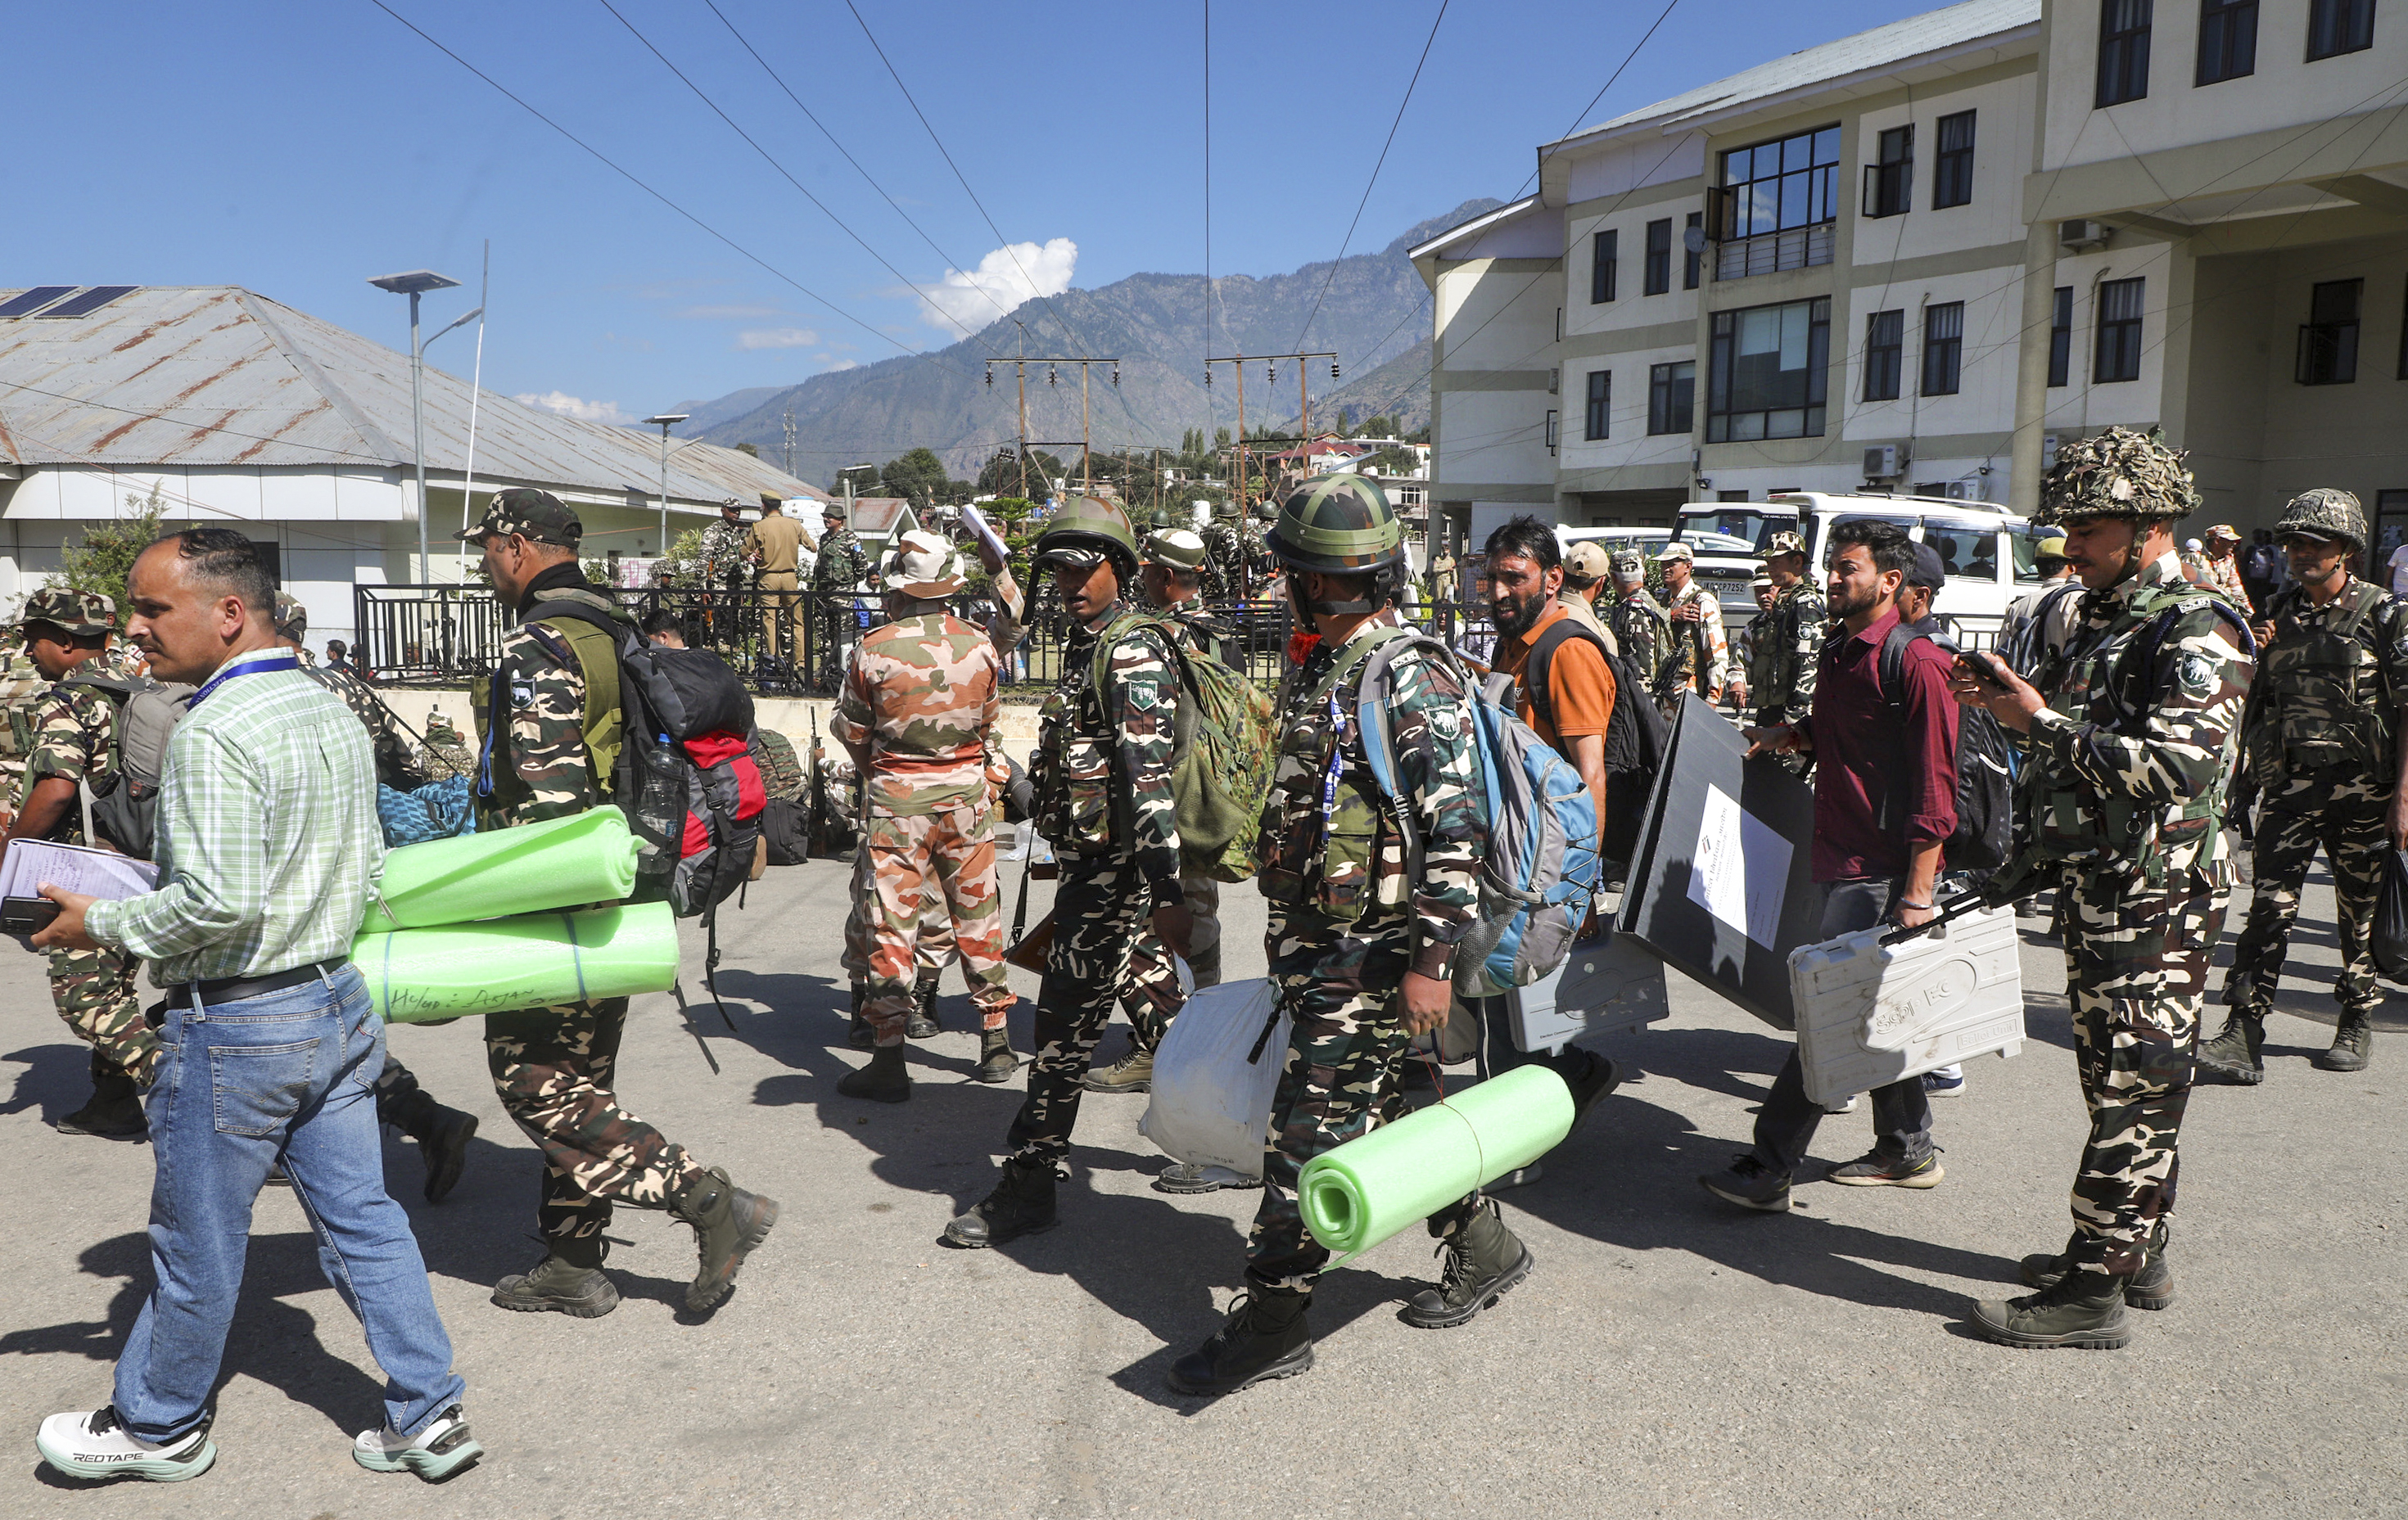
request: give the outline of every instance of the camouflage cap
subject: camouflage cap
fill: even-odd
[[[1752,589],[1770,590],[1774,584],[1769,571],[1759,570],[1752,576],[1750,584]]]
[[[1790,554],[1803,557],[1808,553],[1800,533],[1784,529],[1771,534],[1758,558],[1766,560]]]
[[[1584,585],[1603,579],[1610,570],[1610,558],[1604,547],[1593,541],[1584,541],[1574,545],[1563,558],[1563,566],[1567,578]]]
[[[2299,494],[2288,503],[2274,531],[2277,537],[2299,536],[2345,540],[2353,549],[2364,549],[2368,536],[2362,505],[2353,492],[2336,488],[2315,488]]]
[[[2098,435],[2059,446],[2056,463],[2042,482],[2042,506],[2033,520],[2044,525],[2095,519],[2160,519],[2184,518],[2200,504],[2185,452],[2168,446],[2161,431],[2112,427]]]
[[[2242,542],[2243,536],[2239,531],[2230,524],[2220,523],[2211,526],[2206,532],[2205,537],[2212,541],[2220,539],[2235,543]]]
[[[1679,561],[1694,562],[1695,555],[1693,548],[1684,542],[1674,540],[1667,543],[1655,557],[1658,562]]]
[[[95,592],[80,591],[66,587],[46,586],[28,595],[19,619],[20,626],[36,623],[48,624],[72,635],[89,636],[109,633],[115,628],[115,607],[112,599]]]
[[[1635,579],[1644,577],[1644,558],[1637,549],[1626,549],[1613,552],[1611,561],[1612,573],[1617,577]]]
[[[953,546],[939,533],[917,528],[900,535],[880,567],[887,590],[913,597],[933,598],[950,596],[961,590],[966,582],[959,558]]]
[[[521,535],[530,541],[576,547],[584,531],[575,513],[552,493],[531,488],[513,488],[494,494],[478,523],[453,536],[465,542],[481,542],[488,534]]]
[[[306,637],[308,626],[307,610],[299,601],[288,591],[280,590],[275,594],[272,619],[275,631],[279,636],[299,642]]]
[[[1143,542],[1142,558],[1143,561],[1188,571],[1200,571],[1205,563],[1206,550],[1201,537],[1192,531],[1177,528],[1164,528],[1149,533]]]

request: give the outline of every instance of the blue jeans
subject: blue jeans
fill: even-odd
[[[169,1441],[204,1423],[240,1287],[256,1196],[280,1160],[316,1234],[323,1273],[362,1322],[370,1351],[386,1374],[386,1424],[412,1433],[461,1398],[466,1383],[451,1370],[452,1352],[406,1213],[386,1193],[374,1090],[386,1042],[359,972],[347,965],[333,975],[237,1001],[166,1011],[157,1075],[146,1101],[156,1170],[149,1229],[155,1281],[116,1367],[114,1403],[127,1429],[148,1440]]]

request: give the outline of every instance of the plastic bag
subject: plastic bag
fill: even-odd
[[[1260,1178],[1277,1083],[1285,1061],[1291,1022],[1268,978],[1221,984],[1195,993],[1173,1020],[1155,1053],[1150,1102],[1139,1129],[1176,1160],[1226,1168],[1247,1178]]]
[[[2382,880],[2371,934],[2371,952],[2379,973],[2388,980],[2408,983],[2408,852],[2386,850]]]

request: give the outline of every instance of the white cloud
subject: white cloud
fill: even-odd
[[[752,350],[811,347],[820,342],[820,334],[810,330],[788,327],[783,328],[748,330],[738,334],[738,348]]]
[[[675,312],[674,316],[682,320],[753,320],[778,315],[779,307],[767,305],[720,305],[690,306]]]
[[[837,360],[832,354],[823,353],[814,357],[824,363],[824,373],[836,373],[858,367],[857,362],[850,359]]]
[[[988,252],[974,273],[947,269],[939,284],[921,295],[921,308],[928,324],[957,335],[965,329],[975,332],[1030,298],[1059,293],[1069,287],[1079,252],[1073,240],[1059,236],[1040,246],[1024,242]]]
[[[539,393],[521,393],[514,396],[514,400],[533,408],[583,420],[620,425],[633,419],[612,401],[589,401],[557,391]]]

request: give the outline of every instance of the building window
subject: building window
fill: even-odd
[[[1698,289],[1700,281],[1703,236],[1702,233],[1703,212],[1689,212],[1686,217],[1684,241],[1683,288],[1691,291]]]
[[[1611,371],[1588,372],[1586,381],[1584,438],[1592,441],[1609,438],[1610,425]]]
[[[2100,36],[2094,107],[2102,108],[2146,97],[2153,0],[2100,0]]]
[[[2344,384],[2355,381],[2363,282],[2362,278],[2315,283],[2312,290],[2310,321],[2299,329],[2295,377],[2300,385]]]
[[[2307,60],[2312,61],[2372,48],[2374,0],[2311,0]]]
[[[1823,435],[1825,429],[1828,356],[1829,299],[1818,299],[1714,313],[1712,319],[1707,443]]]
[[[1959,392],[1963,324],[1963,302],[1932,304],[1925,308],[1926,326],[1923,338],[1920,394],[1927,396],[1951,395]]]
[[[1692,431],[1695,376],[1695,362],[1677,362],[1650,367],[1649,434],[1687,434]]]
[[[1671,221],[1668,219],[1650,221],[1646,226],[1642,293],[1647,296],[1665,293],[1670,290],[1670,277]]]
[[[1838,216],[1836,196],[1840,130],[1836,125],[1722,154],[1721,183],[1712,192],[1705,225],[1707,235],[1721,242],[1716,269],[1717,278],[1727,279],[1832,262],[1830,227]]]
[[[1878,163],[1865,165],[1862,213],[1868,219],[1900,215],[1910,210],[1913,161],[1913,129],[1912,125],[1881,131],[1878,137]]]
[[[2093,379],[2096,384],[2138,380],[2141,364],[2144,278],[2102,281],[2097,290],[2099,303]]]
[[[1896,400],[1899,395],[1902,357],[1903,310],[1898,309],[1872,313],[1869,318],[1866,343],[1863,400],[1868,402]]]
[[[2047,385],[2052,388],[2064,387],[2069,383],[2072,315],[2073,291],[2071,287],[2055,287],[2051,325]]]
[[[1590,299],[1593,305],[1615,301],[1618,265],[1618,237],[1616,230],[1602,230],[1593,234],[1592,272]]]
[[[1975,111],[1967,111],[1941,118],[1937,123],[1937,149],[1931,206],[1936,209],[1970,204],[1972,198],[1972,175],[1975,135]]]
[[[2254,74],[2259,0],[2202,0],[2195,85],[2201,86]]]

